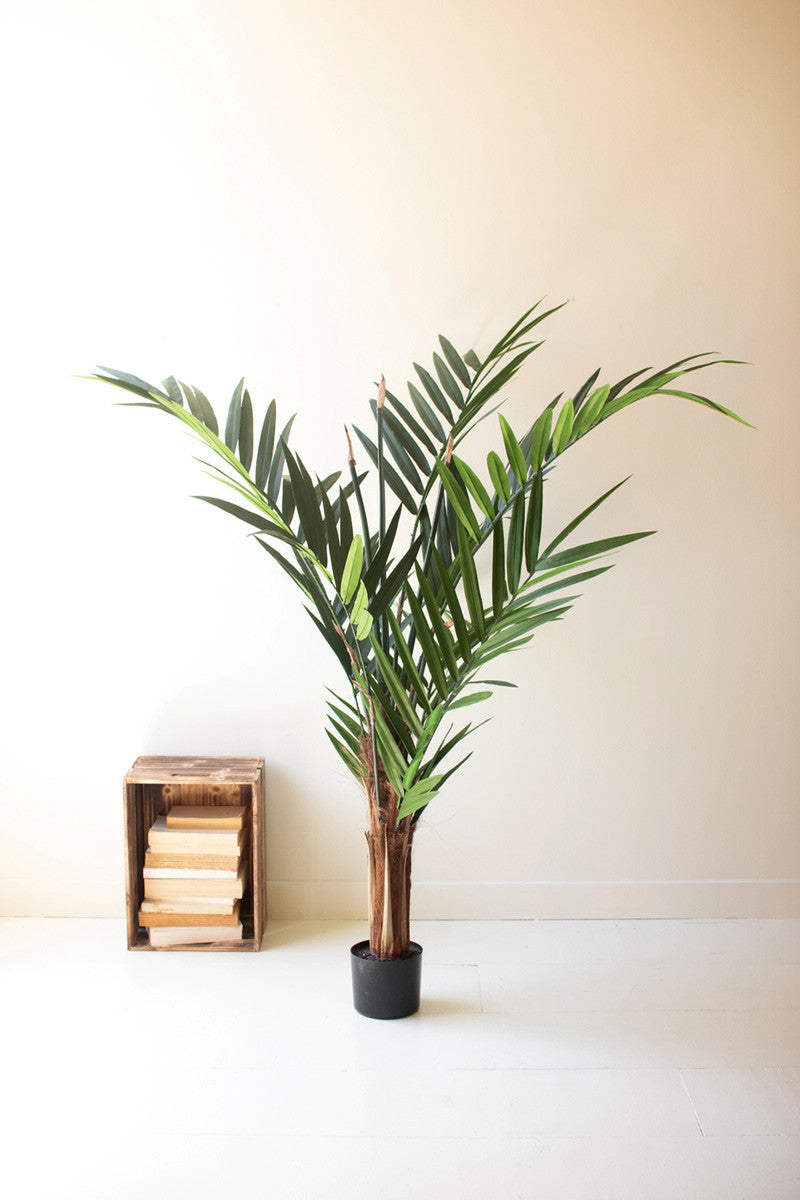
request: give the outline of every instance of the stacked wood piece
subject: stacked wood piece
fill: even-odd
[[[139,911],[139,924],[147,930],[152,947],[238,941],[242,939],[240,904],[247,883],[245,849],[246,834],[244,806],[173,806],[166,815],[158,817],[150,828],[143,872],[144,898]]]

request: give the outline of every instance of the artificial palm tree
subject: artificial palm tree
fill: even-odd
[[[734,413],[704,396],[674,387],[676,380],[725,360],[695,354],[652,373],[642,369],[611,385],[601,383],[597,370],[571,396],[552,399],[520,436],[498,415],[504,455],[490,451],[483,476],[461,457],[461,446],[476,424],[499,408],[498,395],[541,344],[533,332],[553,311],[528,310],[481,360],[472,350],[462,355],[442,336],[430,370],[416,364],[405,404],[381,383],[373,402],[374,436],[353,427],[377,475],[377,516],[369,517],[348,431],[348,475],[314,476],[288,442],[293,418],[279,431],[275,400],[268,405],[256,446],[251,397],[242,379],[233,392],[222,437],[212,405],[200,390],[170,377],[159,387],[128,373],[100,367],[93,377],[137,395],[136,405],[162,410],[184,422],[215,455],[206,465],[214,478],[237,494],[238,503],[216,495],[199,497],[252,527],[256,540],[291,578],[306,599],[306,611],[337,658],[348,681],[343,694],[331,692],[328,738],[367,796],[371,953],[380,960],[408,955],[412,839],[420,816],[470,754],[453,763],[451,757],[478,726],[459,711],[487,700],[495,687],[512,685],[484,674],[494,660],[527,644],[541,626],[564,616],[576,598],[575,588],[611,568],[600,557],[649,534],[640,531],[567,546],[579,525],[622,485],[617,483],[569,522],[550,542],[541,544],[544,483],[560,456],[589,432],[632,403],[650,396],[683,397],[740,421]],[[478,563],[485,550],[492,581],[480,589]]]

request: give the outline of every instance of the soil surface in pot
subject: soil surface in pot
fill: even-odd
[[[422,952],[421,946],[412,942],[410,945],[410,951],[408,955],[403,956],[399,959],[380,959],[369,950],[369,944],[365,943],[363,948],[353,948],[353,956],[362,960],[391,962],[392,961],[402,961],[414,957]]]

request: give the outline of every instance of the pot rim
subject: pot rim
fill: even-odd
[[[400,962],[406,962],[417,957],[422,954],[423,948],[419,943],[412,941],[409,944],[410,949],[408,954],[394,959],[381,959],[372,957],[363,953],[364,949],[369,950],[369,938],[358,942],[351,946],[350,951],[351,956],[361,962],[382,963],[387,965]]]

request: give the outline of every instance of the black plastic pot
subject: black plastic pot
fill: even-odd
[[[422,948],[418,943],[410,942],[410,955],[399,959],[383,960],[370,956],[369,941],[361,941],[350,948],[354,1006],[357,1011],[367,1017],[379,1019],[396,1019],[409,1016],[417,1012],[420,1004],[420,991]]]

